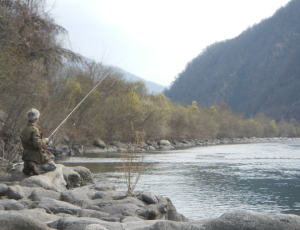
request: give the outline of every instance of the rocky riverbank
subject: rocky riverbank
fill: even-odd
[[[280,230],[298,229],[300,225],[300,217],[293,215],[280,215],[274,216],[242,210],[225,214],[218,218],[190,221],[182,215],[178,213],[170,199],[147,192],[138,192],[128,197],[116,190],[115,186],[107,184],[94,184],[90,171],[84,167],[66,167],[59,164],[55,171],[35,176],[27,176],[22,173],[22,165],[18,164],[12,169],[10,174],[2,174],[0,186],[0,225],[2,230],[33,230],[37,229],[42,230],[50,229],[69,230],[157,230],[161,229],[168,230],[174,229],[187,230],[220,230],[249,229]]]
[[[151,141],[141,142],[138,144],[132,144],[128,143],[124,144],[116,141],[114,141],[108,144],[100,139],[95,140],[92,144],[80,145],[67,145],[67,142],[55,146],[46,148],[53,153],[54,153],[56,157],[71,156],[82,154],[100,154],[98,153],[133,151],[139,152],[146,151],[158,151],[175,149],[192,147],[197,146],[219,145],[224,144],[234,144],[257,143],[265,142],[288,141],[300,141],[300,138],[259,138],[253,137],[251,138],[215,139],[209,139],[201,140],[197,139],[179,140],[167,140]]]
[[[299,229],[300,223],[300,217],[293,215],[280,215],[274,216],[242,210],[225,214],[218,218],[190,221],[182,215],[178,213],[170,199],[147,192],[139,192],[127,197],[120,193],[113,185],[105,184],[94,184],[91,173],[86,167],[66,167],[60,164],[55,171],[35,176],[27,176],[22,173],[22,165],[18,164],[12,169],[10,174],[2,174],[0,188],[0,225],[2,230],[33,230],[37,229],[42,230],[50,229],[69,230],[155,230],[163,229],[168,230],[174,229],[187,230],[232,230],[236,229],[279,230]]]

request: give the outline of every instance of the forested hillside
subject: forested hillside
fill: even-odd
[[[300,0],[292,0],[285,7],[281,8],[270,18],[263,20],[259,23],[247,29],[237,37],[232,39],[216,43],[209,46],[193,60],[187,64],[186,68],[180,73],[171,85],[169,89],[165,90],[165,95],[175,101],[182,103],[191,103],[194,99],[201,105],[206,106],[210,106],[221,101],[227,103],[234,112],[244,114],[247,118],[262,112],[272,117],[278,121],[284,119],[289,121],[292,117],[300,121]]]
[[[199,109],[196,101],[191,102],[187,105],[181,105],[173,102],[163,94],[149,94],[145,85],[142,81],[130,82],[126,81],[121,73],[103,63],[97,63],[71,51],[65,48],[68,40],[65,36],[68,32],[59,25],[55,21],[45,10],[44,6],[45,0],[0,0],[0,158],[21,147],[19,138],[20,132],[27,122],[27,111],[34,107],[41,112],[40,123],[45,137],[49,136],[75,107],[90,91],[100,79],[104,79],[101,83],[69,118],[53,137],[54,144],[64,143],[70,145],[90,145],[94,140],[99,138],[109,143],[114,140],[122,142],[134,142],[137,134],[143,137],[143,141],[167,139],[172,140],[247,137],[272,137],[276,136],[293,137],[300,135],[300,124],[295,120],[277,123],[272,119],[261,113],[247,120],[242,116],[232,113],[228,106],[224,104]],[[227,95],[227,91],[234,92],[232,99],[234,103],[242,99],[238,95],[239,87],[232,87],[241,84],[246,92],[248,86],[242,83],[242,77],[247,76],[240,74],[246,64],[242,62],[243,58],[237,58],[235,54],[241,52],[238,46],[229,59],[233,62],[227,64],[220,62],[226,58],[219,56],[226,47],[225,43],[233,44],[233,42],[224,42],[208,48],[205,53],[196,59],[202,60],[202,65],[196,65],[196,60],[190,63],[181,76],[195,76],[187,73],[203,73],[201,77],[185,81],[182,77],[178,78],[173,87],[183,80],[182,87],[194,87],[193,93],[207,93],[208,103]],[[294,48],[294,56],[289,56],[281,65],[285,67],[281,75],[290,74],[283,79],[276,75],[276,84],[280,84],[277,91],[287,88],[292,92],[288,87],[297,87],[295,78],[299,80],[299,75],[293,75],[293,69],[300,68],[294,61],[298,54]],[[267,79],[265,84],[259,82],[259,77],[251,79],[256,83],[249,87],[249,92],[262,87],[273,89],[275,83]],[[281,42],[281,47],[277,53],[281,57],[290,42]],[[274,62],[261,62],[262,65],[271,65],[275,68],[279,68],[278,63],[274,57]],[[229,64],[236,67],[235,72],[230,75],[231,71]],[[298,90],[295,94],[295,103],[299,101]],[[195,86],[195,81],[208,84]],[[223,72],[227,72],[227,78],[221,78]],[[255,73],[255,69],[248,68],[249,72]],[[295,40],[299,37],[293,30]],[[218,70],[213,66],[224,66]],[[221,83],[223,91],[217,89]],[[205,70],[204,65],[213,67]],[[215,81],[215,85],[207,85]],[[239,65],[235,59],[240,60]],[[210,58],[215,61],[210,63]],[[224,51],[223,55],[229,54]]]

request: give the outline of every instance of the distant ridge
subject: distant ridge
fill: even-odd
[[[292,0],[286,6],[279,9],[272,17],[263,20],[259,23],[247,29],[235,38],[216,43],[209,46],[195,58],[187,64],[185,69],[181,72],[172,84],[169,89],[165,90],[165,95],[174,101],[191,104],[193,100],[197,101],[198,105],[209,106],[213,105],[222,101],[228,104],[231,108],[233,112],[244,114],[247,118],[262,112],[278,121],[282,119],[289,120],[294,117],[300,123],[300,0]]]
[[[166,87],[161,85],[154,82],[148,81],[142,78],[124,70],[118,67],[115,67],[118,71],[124,74],[124,78],[128,81],[141,81],[145,83],[147,87],[150,94],[162,93],[165,89]]]
[[[124,70],[122,68],[114,66],[110,66],[122,74],[126,81],[143,81],[148,89],[148,93],[153,94],[161,93],[167,88],[164,86],[151,81],[148,81],[142,78]],[[93,60],[87,57],[84,57],[86,61],[86,62],[91,63],[93,62]],[[81,65],[82,64],[78,64],[79,68]]]

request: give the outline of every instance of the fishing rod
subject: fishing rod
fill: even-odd
[[[49,143],[51,143],[51,141],[50,141],[52,137],[59,129],[67,120],[73,113],[85,100],[95,89],[111,72],[110,70],[104,77],[100,79],[100,80],[87,95],[80,101],[77,105],[69,114],[61,123],[52,133],[48,138],[49,139]]]

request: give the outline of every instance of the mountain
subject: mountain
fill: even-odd
[[[142,78],[124,70],[120,68],[116,67],[114,68],[116,68],[120,71],[119,72],[123,73],[124,77],[127,81],[140,81],[144,82],[148,89],[150,94],[162,93],[165,89],[166,87],[159,84],[155,83],[151,81],[148,81]]]
[[[118,72],[122,74],[125,80],[130,81],[140,81],[144,82],[147,88],[148,88],[148,92],[151,94],[161,93],[167,88],[164,86],[151,81],[148,81],[142,78],[124,70],[120,68],[115,66],[110,66],[113,68]],[[93,60],[89,58],[84,56],[85,61],[88,63],[92,63],[94,62]],[[83,68],[82,65],[83,64],[77,63],[76,65],[81,68]]]
[[[278,121],[283,118],[287,120],[294,118],[300,122],[300,4],[300,0],[292,0],[286,6],[279,9],[272,17],[262,20],[260,23],[248,28],[237,37],[210,45],[194,59],[188,63],[183,71],[178,75],[169,88],[164,91],[166,96],[177,102],[191,104],[194,99],[199,105],[210,106],[216,103],[223,102],[227,103],[231,108],[233,112],[244,114],[247,118],[261,112],[272,117]]]

